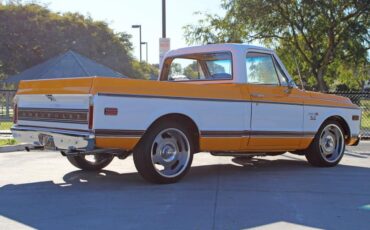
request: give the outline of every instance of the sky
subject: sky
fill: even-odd
[[[162,0],[93,0],[39,0],[37,1],[45,4],[52,10],[58,12],[78,12],[84,15],[90,15],[93,19],[106,21],[115,32],[126,32],[133,35],[132,41],[134,45],[134,56],[139,59],[139,30],[130,28],[134,24],[138,24],[142,25],[142,42],[148,42],[148,58],[149,63],[159,63],[159,39],[162,35],[162,13],[161,8]],[[184,36],[183,26],[190,24],[194,24],[202,17],[194,15],[194,12],[198,11],[222,15],[224,14],[224,10],[220,6],[221,0],[166,0],[167,14],[167,37],[171,39],[171,49],[181,48],[187,46]],[[142,47],[143,60],[145,60],[145,44]]]

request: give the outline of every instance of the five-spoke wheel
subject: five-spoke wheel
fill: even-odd
[[[183,132],[178,129],[173,128],[169,128],[159,133],[154,140],[151,150],[152,162],[156,170],[161,176],[170,178],[175,177],[183,172],[188,164],[190,157],[190,145],[188,140],[186,136]]]
[[[322,126],[316,135],[314,140],[309,147],[306,152],[306,157],[310,164],[323,167],[328,166],[334,166],[338,164],[344,154],[345,148],[345,140],[344,136],[343,131],[339,123],[335,121],[326,121]]]
[[[187,172],[191,165],[194,151],[193,148],[193,140],[191,137],[191,130],[184,126],[173,121],[169,121],[167,122],[158,124],[151,128],[144,136],[134,151],[133,157],[135,165],[139,173],[147,180],[156,183],[174,183],[181,179]]]

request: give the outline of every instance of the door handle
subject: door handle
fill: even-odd
[[[261,98],[265,96],[264,94],[256,93],[252,93],[251,95],[252,97]]]

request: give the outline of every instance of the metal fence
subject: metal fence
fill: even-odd
[[[10,128],[13,124],[13,99],[17,91],[13,90],[0,90],[0,134],[10,134]]]
[[[362,111],[361,131],[362,137],[370,138],[370,92],[329,92],[330,94],[334,94],[347,97],[354,103],[361,107]],[[13,123],[13,99],[16,92],[15,90],[0,90],[0,134],[10,134],[10,128]]]
[[[359,106],[362,110],[361,131],[361,136],[364,138],[370,138],[370,92],[356,92],[350,91],[348,92],[329,92],[330,94],[334,94],[346,97],[350,99],[353,103]]]

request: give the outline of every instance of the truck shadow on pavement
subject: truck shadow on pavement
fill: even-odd
[[[52,181],[41,181],[27,184],[7,185],[0,188],[0,215],[17,222],[38,229],[107,229],[111,228],[130,229],[239,229],[260,226],[282,222],[318,228],[353,229],[367,229],[370,218],[370,211],[363,207],[370,204],[370,168],[339,165],[333,168],[312,168],[306,162],[292,159],[267,160],[258,159],[249,161],[245,160],[227,164],[196,166],[192,167],[189,174],[178,184],[158,185],[146,183],[137,173],[118,173],[107,170],[95,172],[72,171],[63,176],[64,183],[57,184]]]

